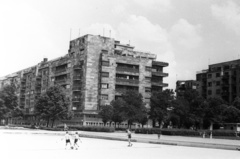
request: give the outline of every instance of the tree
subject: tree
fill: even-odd
[[[232,105],[238,109],[239,111],[240,109],[240,97],[237,96],[234,100],[232,104]]]
[[[141,94],[135,91],[129,90],[130,91],[126,91],[122,96],[123,101],[124,100],[126,104],[122,107],[122,112],[123,112],[125,117],[128,122],[128,126],[132,127],[131,126],[134,121],[135,122],[139,121],[141,115],[142,118],[144,113],[145,107],[143,101],[142,96]]]
[[[0,100],[0,119],[5,119],[8,111],[7,107],[4,105],[4,102],[1,98]]]
[[[227,109],[227,106],[224,101],[220,98],[214,97],[215,98],[210,98],[205,102],[205,106],[206,108],[204,114],[205,112],[204,118],[205,122],[207,122],[208,126],[210,123],[210,127],[213,127],[213,123],[221,123],[223,120],[223,112],[226,107]]]
[[[118,122],[118,125],[122,123],[126,118],[124,112],[122,111],[124,106],[125,104],[126,106],[126,102],[122,99],[120,98],[116,100],[113,100],[110,105],[112,106],[113,110],[112,120],[115,124],[115,129],[117,124]]]
[[[223,114],[223,118],[224,122],[229,123],[239,123],[240,121],[240,110],[238,109],[234,106],[231,106],[227,107],[225,110],[224,108]]]
[[[22,109],[18,107],[18,99],[16,93],[16,88],[14,84],[10,84],[3,87],[3,88],[0,92],[0,118],[7,118],[23,116],[23,114]]]
[[[168,110],[172,109],[172,102],[174,99],[174,94],[173,90],[167,89],[161,92],[153,92],[153,93],[150,100],[150,111],[149,113],[150,117],[153,121],[153,125],[155,128],[155,120],[157,120],[159,124],[159,127],[162,121],[165,121],[168,116]]]
[[[179,128],[184,127],[186,127],[188,122],[189,122],[189,109],[190,111],[189,103],[185,100],[182,98],[178,98],[172,101],[172,110],[170,111],[170,115],[169,120],[172,121],[173,125],[177,125]]]
[[[49,88],[48,88],[46,92],[41,95],[38,99],[35,105],[36,111],[36,115],[38,115],[40,119],[43,119],[47,121],[47,127],[49,123],[51,120],[52,122],[52,127],[53,127],[55,120],[67,119],[71,117],[70,113],[72,112],[68,111],[68,102],[63,89],[59,86],[53,86]]]
[[[111,121],[113,114],[113,107],[109,105],[105,105],[107,106],[102,106],[100,111],[99,114],[102,119],[102,120],[104,124],[104,127],[108,121]]]

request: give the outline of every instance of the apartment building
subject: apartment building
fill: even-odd
[[[175,93],[176,91],[176,96],[179,97],[183,96],[184,92],[187,90],[196,90],[197,86],[197,82],[194,80],[178,80],[176,83],[176,88]]]
[[[209,65],[209,68],[206,70],[202,70],[204,71],[197,72],[196,76],[199,86],[198,84],[198,89],[197,89],[202,96],[206,98],[213,97],[220,97],[226,101],[230,103],[238,96],[240,95],[240,60],[234,60],[232,61],[231,61],[220,63]]]
[[[35,114],[34,104],[41,93],[46,91],[48,87],[58,84],[65,88],[66,96],[70,99],[69,110],[74,112],[74,118],[70,121],[63,121],[66,122],[71,122],[72,124],[102,126],[101,120],[98,115],[101,106],[107,105],[113,100],[119,97],[127,90],[135,90],[141,93],[148,109],[152,90],[153,91],[160,91],[169,85],[163,82],[163,78],[168,76],[168,73],[163,73],[163,68],[169,65],[165,62],[156,61],[156,55],[150,53],[135,51],[133,46],[126,44],[122,44],[118,41],[112,38],[89,34],[70,41],[68,53],[64,56],[49,61],[45,58],[43,61],[36,65],[9,75],[0,79],[0,89],[6,84],[15,83],[17,87],[18,102],[28,116],[32,117],[31,120],[35,119],[34,112]]]

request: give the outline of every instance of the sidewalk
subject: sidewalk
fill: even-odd
[[[155,134],[134,134],[133,132],[132,137],[132,141],[134,142],[138,142],[156,144],[161,144],[177,146],[199,147],[206,148],[224,149],[227,150],[236,150],[236,148],[240,148],[240,141],[238,140],[216,139],[193,137],[173,136],[161,135],[160,139],[157,138],[159,137]],[[101,132],[78,131],[81,137],[94,138],[103,139],[114,140],[127,141],[127,134],[124,132],[105,133]],[[34,129],[36,130],[26,129],[6,129],[0,128],[0,135],[1,133],[14,134],[33,134],[54,135],[58,135],[62,136],[66,133],[63,131],[50,131],[42,130]],[[73,130],[73,132],[69,131],[71,134],[75,133]]]

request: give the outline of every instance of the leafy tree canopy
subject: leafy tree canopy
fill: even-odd
[[[64,89],[59,86],[53,86],[49,88],[48,88],[46,92],[41,95],[38,99],[35,106],[36,110],[36,114],[41,118],[47,120],[47,121],[52,120],[52,127],[55,120],[67,119],[69,118],[71,113],[68,110],[68,103],[67,99],[63,90]]]

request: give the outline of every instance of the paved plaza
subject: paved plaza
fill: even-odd
[[[169,159],[224,159],[228,158],[235,159],[239,159],[240,151],[203,148],[190,147],[165,145],[134,142],[132,147],[127,147],[127,141],[106,140],[93,138],[81,138],[82,142],[83,143],[79,143],[80,147],[78,150],[65,150],[64,133],[55,135],[57,134],[52,133],[44,134],[30,133],[27,131],[19,131],[17,132],[13,130],[11,131],[15,133],[3,133],[3,131],[0,131],[0,152],[1,158],[13,159],[17,158],[32,159],[44,159],[53,158],[60,159],[76,158],[99,159],[108,159],[112,158],[117,159],[124,159],[128,158],[135,159],[158,159],[156,158]]]

